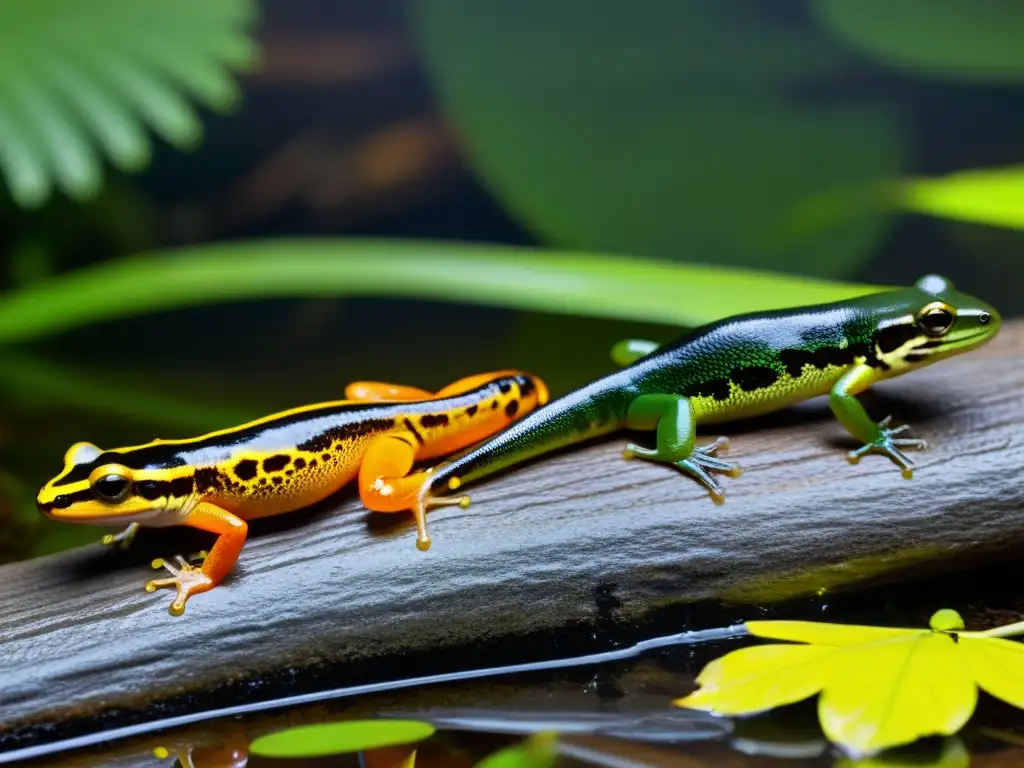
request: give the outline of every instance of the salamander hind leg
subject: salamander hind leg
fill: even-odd
[[[195,567],[180,556],[175,558],[177,565],[173,566],[161,560],[154,561],[154,567],[163,567],[172,574],[169,578],[153,580],[146,584],[146,592],[153,592],[159,588],[174,588],[178,593],[169,608],[170,615],[179,616],[184,612],[187,601],[194,595],[208,591],[220,584],[233,567],[244,545],[247,534],[247,524],[235,515],[209,503],[200,503],[183,521],[184,525],[219,534],[218,538],[210,552],[202,558],[201,566]]]
[[[432,399],[435,395],[428,391],[411,386],[371,381],[359,381],[348,384],[345,390],[345,399],[369,402],[415,401]]]
[[[712,500],[719,504],[724,502],[725,491],[712,473],[722,473],[736,478],[743,472],[735,463],[722,460],[717,454],[728,450],[729,442],[726,437],[719,437],[707,446],[695,447],[695,420],[692,405],[685,397],[673,395],[641,395],[632,402],[627,412],[627,426],[631,429],[649,430],[656,429],[656,448],[650,449],[631,444],[626,446],[625,457],[671,464],[697,479],[708,490]]]
[[[453,497],[432,497],[427,494],[430,478],[436,467],[409,475],[415,460],[414,436],[390,434],[376,438],[369,446],[361,464],[358,481],[360,497],[364,506],[373,511],[388,513],[407,511],[413,514],[417,528],[417,548],[424,551],[430,548],[431,540],[427,532],[425,516],[428,509],[445,506],[469,507],[470,500],[467,496]]]

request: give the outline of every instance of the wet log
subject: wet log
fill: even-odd
[[[624,435],[549,457],[471,488],[474,506],[438,510],[429,517],[434,546],[427,554],[416,550],[410,521],[366,515],[351,492],[319,508],[256,524],[234,575],[223,587],[192,599],[183,618],[168,615],[169,592],[144,593],[149,558],[209,544],[199,535],[168,530],[143,532],[127,554],[95,546],[0,568],[0,752],[66,734],[43,723],[90,722],[109,727],[146,717],[344,683],[567,655],[567,647],[522,638],[563,638],[599,626],[602,643],[622,640],[658,610],[704,601],[761,604],[818,590],[852,586],[1011,552],[1024,541],[1024,439],[1024,322],[1015,322],[986,348],[879,386],[865,401],[876,418],[891,413],[931,442],[910,482],[884,457],[870,456],[853,468],[843,457],[852,444],[820,400],[756,422],[723,426],[746,473],[727,483],[728,500],[718,507],[692,481],[663,466],[621,460]]]

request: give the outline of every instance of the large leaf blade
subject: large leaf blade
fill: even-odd
[[[910,743],[922,737],[936,735],[950,735],[960,730],[974,711],[977,699],[977,689],[964,664],[955,640],[949,634],[924,631],[915,637],[843,649],[842,663],[836,667],[836,673],[825,686],[819,701],[819,717],[826,736],[852,754],[869,755],[885,749]]]
[[[440,300],[568,314],[639,320],[693,326],[738,313],[841,300],[883,289],[879,286],[836,282],[762,272],[600,254],[564,253],[522,248],[442,242],[309,239],[218,244],[162,252],[98,264],[10,294],[0,299],[0,342],[23,341],[87,324],[182,307],[220,302],[286,297],[386,296]]]
[[[1024,166],[1010,166],[1002,168],[967,170],[941,177],[908,179],[902,185],[901,205],[908,211],[967,222],[1024,230]]]
[[[484,4],[468,0],[424,0],[413,5],[415,26],[439,95],[478,173],[509,211],[546,242],[565,248],[639,252],[669,259],[693,251],[708,261],[829,276],[851,274],[876,247],[891,221],[891,208],[880,200],[869,206],[853,190],[871,188],[901,172],[905,151],[892,108],[879,99],[822,104],[792,97],[850,66],[850,56],[812,28],[783,23],[761,3],[735,2],[726,9],[712,0],[650,3],[641,14],[624,4],[499,0]],[[818,228],[787,228],[793,209],[824,195],[852,206]]]
[[[795,645],[779,645],[774,644],[749,647],[734,651],[709,663],[695,680],[701,688],[674,703],[678,706],[694,708],[725,716],[754,714],[801,701],[819,693],[835,673],[838,658],[844,650],[829,646]]]
[[[989,694],[1019,708],[1024,708],[1024,644],[1000,638],[990,637],[970,636],[962,638],[962,647],[961,652],[972,677],[979,686]]]
[[[814,0],[810,5],[822,23],[851,45],[890,66],[917,73],[964,81],[1018,81],[1024,77],[1024,47],[1020,44],[1024,30],[1024,5],[1014,0],[980,3],[972,0]]]
[[[858,625],[803,621],[747,621],[744,626],[754,635],[766,639],[781,640],[831,646],[844,646],[859,645],[920,635],[921,630]]]

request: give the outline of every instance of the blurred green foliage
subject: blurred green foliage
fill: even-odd
[[[553,732],[541,732],[531,736],[521,742],[500,750],[476,763],[475,768],[554,768],[558,757],[557,742],[557,734]]]
[[[241,94],[229,70],[251,67],[256,58],[255,45],[246,32],[255,22],[256,0],[23,0],[6,0],[0,4],[0,169],[14,199],[24,207],[38,207],[50,198],[54,184],[76,200],[93,198],[103,185],[102,155],[122,170],[137,170],[149,163],[150,145],[144,126],[180,149],[197,145],[202,133],[201,120],[187,99],[192,98],[213,109],[224,110],[235,104]]]
[[[0,467],[0,520],[3,524],[0,528],[0,564],[28,557],[37,557],[92,543],[98,542],[104,531],[99,527],[83,525],[56,525],[39,515],[35,506],[35,496],[37,488],[31,486],[15,472]]]
[[[623,252],[836,277],[853,274],[873,252],[887,230],[893,212],[884,199],[857,193],[903,173],[907,151],[894,106],[872,98],[851,100],[802,96],[826,88],[857,63],[852,55],[814,27],[789,24],[754,0],[651,1],[640,8],[628,4],[534,0],[423,0],[413,6],[427,67],[478,172],[509,209],[544,241],[561,247]],[[792,212],[824,194],[857,203],[817,227],[787,228]]]
[[[877,60],[884,65],[915,74],[982,83],[994,81],[1020,82],[1024,75],[1024,4],[1014,0],[827,0],[810,0],[810,6],[823,26],[853,48]]]
[[[201,433],[245,422],[263,415],[258,410],[233,403],[214,401],[208,398],[198,403],[195,399],[151,391],[139,381],[129,380],[119,371],[98,374],[64,362],[57,362],[46,357],[5,353],[0,358],[0,383],[6,404],[16,406],[23,412],[39,411],[57,406],[80,412],[100,413],[120,420],[139,421],[148,425],[171,429],[176,433]]]
[[[0,191],[0,250],[6,257],[6,274],[0,273],[0,287],[19,288],[43,281],[57,272],[95,262],[95,253],[131,253],[156,247],[159,243],[160,211],[142,190],[123,177],[113,176],[96,196],[82,202],[58,195],[41,208],[30,210],[20,208]]]
[[[871,94],[855,99],[820,95],[864,63],[860,51],[898,65],[994,74],[1015,72],[1011,29],[1024,28],[1020,12],[1004,3],[977,7],[953,0],[925,12],[919,0],[872,1],[805,0],[816,24],[798,23],[751,0],[652,1],[642,12],[622,4],[539,0],[430,0],[410,9],[428,70],[477,170],[504,204],[547,243],[585,253],[505,252],[484,246],[354,241],[247,243],[163,252],[87,268],[50,281],[56,251],[51,233],[75,231],[42,218],[32,228],[15,218],[8,267],[9,283],[25,288],[0,298],[0,341],[21,341],[91,323],[188,305],[273,296],[410,296],[577,314],[692,325],[742,311],[841,298],[870,288],[727,270],[730,264],[833,278],[853,274],[876,250],[895,212],[908,210],[1014,227],[1022,175],[908,180],[897,106]],[[55,183],[77,200],[93,197],[101,185],[100,151],[123,170],[145,165],[150,148],[144,125],[183,149],[200,140],[200,120],[187,98],[221,110],[237,102],[239,93],[230,73],[254,64],[256,0],[99,0],[86,6],[70,0],[10,0],[0,7],[0,167],[18,204],[35,205],[47,200]],[[155,230],[143,201],[124,193],[111,205],[82,210],[82,218],[112,241],[122,228],[118,251],[138,251]],[[610,251],[722,265],[710,268],[604,255]],[[159,294],[137,290],[138,285],[162,286]]]
[[[905,210],[939,216],[954,220],[999,226],[1019,230],[1024,229],[1024,165],[988,170],[963,171],[941,178],[910,179],[904,183],[902,191],[902,204]]]

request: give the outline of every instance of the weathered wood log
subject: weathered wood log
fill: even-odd
[[[351,493],[320,508],[257,524],[234,575],[224,586],[192,600],[183,618],[168,616],[169,592],[144,593],[149,558],[209,543],[172,530],[144,532],[129,553],[118,554],[97,546],[0,568],[0,728],[0,750],[63,735],[37,726],[60,719],[100,716],[106,728],[139,719],[147,706],[167,715],[209,705],[384,677],[567,655],[565,648],[521,638],[562,638],[599,625],[604,640],[621,640],[661,608],[705,600],[760,603],[874,579],[896,579],[913,568],[938,568],[1010,551],[1024,541],[1024,451],[1020,424],[1024,421],[1024,323],[1012,323],[986,348],[879,386],[866,402],[875,417],[891,413],[931,442],[910,482],[883,456],[869,456],[852,468],[843,457],[851,443],[821,400],[771,418],[723,428],[746,474],[727,483],[728,501],[717,507],[695,483],[663,466],[621,460],[623,436],[549,457],[472,488],[473,507],[438,510],[429,519],[435,546],[426,554],[416,550],[410,521],[368,517]],[[251,681],[269,679],[277,685],[258,689]]]

